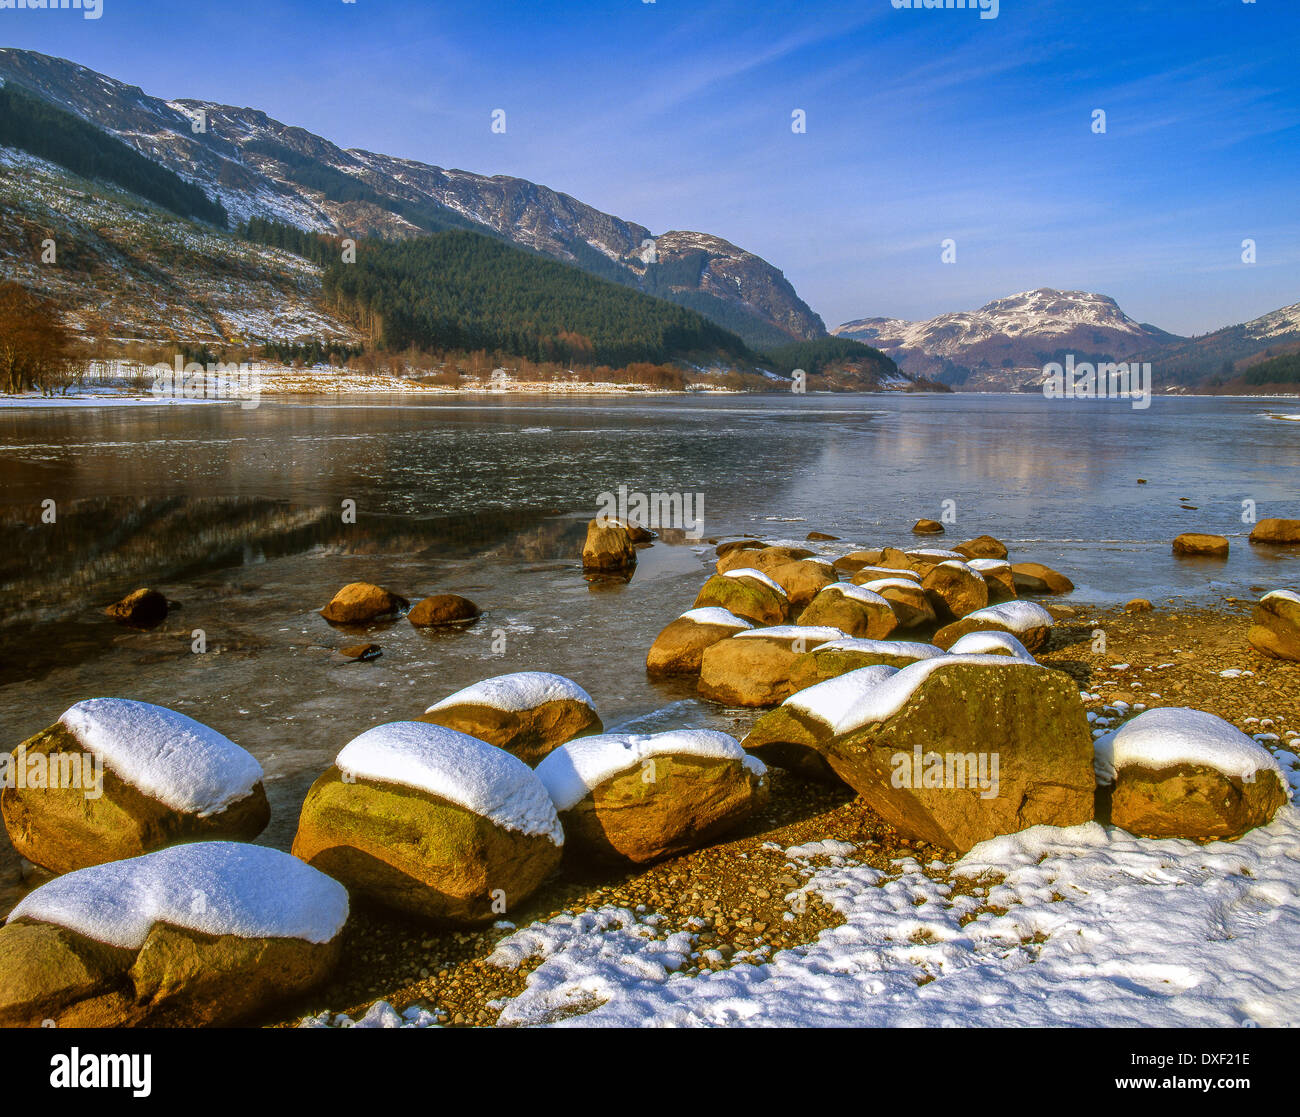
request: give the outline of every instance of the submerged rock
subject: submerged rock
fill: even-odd
[[[1225,537],[1218,535],[1195,533],[1182,533],[1175,538],[1172,545],[1172,554],[1181,556],[1226,558],[1229,553],[1229,540]]]
[[[1273,518],[1259,521],[1252,531],[1248,541],[1255,543],[1291,545],[1300,544],[1300,519],[1285,519]]]
[[[169,611],[169,603],[164,595],[152,589],[144,588],[135,591],[105,609],[105,614],[121,623],[133,628],[148,629],[156,627],[166,619]]]
[[[396,618],[409,607],[409,601],[381,587],[369,583],[357,582],[344,586],[321,612],[321,616],[331,624],[346,625],[362,625],[373,621]]]
[[[929,519],[920,519],[914,525],[912,529],[913,533],[918,534],[942,534],[945,530],[944,526],[939,522]]]
[[[584,570],[605,573],[625,572],[636,566],[637,560],[634,542],[628,529],[617,521],[594,519],[589,524],[583,549],[582,560]]]
[[[424,598],[412,608],[408,616],[409,622],[416,627],[434,627],[448,625],[461,625],[474,620],[481,615],[481,611],[475,603],[465,597],[454,594],[442,594]]]

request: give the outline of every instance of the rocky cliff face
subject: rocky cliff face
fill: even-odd
[[[780,271],[760,258],[708,233],[672,231],[656,237],[648,228],[600,211],[564,193],[521,179],[453,170],[361,150],[346,150],[311,132],[282,123],[257,110],[184,99],[165,101],[73,63],[32,52],[0,48],[0,81],[12,81],[97,125],[200,187],[223,204],[234,223],[258,216],[309,230],[363,236],[406,237],[447,228],[473,228],[701,311],[758,347],[826,336],[825,324],[800,298]]]

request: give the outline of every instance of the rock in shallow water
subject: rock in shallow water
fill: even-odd
[[[321,616],[331,624],[346,625],[362,625],[378,620],[395,618],[410,606],[406,599],[383,588],[369,583],[357,582],[343,587],[321,612]]]

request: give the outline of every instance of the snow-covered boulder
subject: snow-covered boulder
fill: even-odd
[[[938,657],[946,654],[936,646],[920,642],[847,638],[820,644],[799,658],[790,670],[790,679],[796,691],[865,667],[883,664],[895,668],[901,668],[921,660]]]
[[[777,626],[747,630],[712,645],[703,652],[698,688],[701,695],[709,700],[733,706],[756,707],[775,705],[797,689],[793,679],[793,671],[800,657],[822,643],[847,637],[841,630],[828,627]]]
[[[571,679],[545,672],[521,672],[491,678],[462,689],[428,708],[418,720],[463,732],[511,753],[534,766],[550,751],[574,737],[602,732],[603,726],[590,695]]]
[[[854,584],[878,594],[888,602],[898,621],[898,627],[905,629],[932,625],[936,619],[934,609],[919,579],[901,576],[879,577],[875,568],[866,568],[852,579]]]
[[[865,668],[796,693],[783,704],[784,718],[760,721],[745,743],[749,748],[784,742],[818,750],[836,773],[901,833],[946,849],[964,851],[983,840],[1038,824],[1070,826],[1093,818],[1094,787],[1091,740],[1077,685],[1067,675],[1002,655],[952,655],[922,660],[887,676],[883,667]]]
[[[584,570],[607,573],[622,573],[634,568],[637,563],[635,546],[628,528],[614,519],[594,519],[589,523],[582,556]]]
[[[786,619],[789,608],[788,598],[783,588],[766,574],[753,567],[739,567],[711,577],[701,589],[692,608],[721,608],[756,625],[774,625],[782,623]],[[753,552],[738,552],[747,556]]]
[[[756,550],[746,550],[733,552],[720,557],[716,565],[717,573],[724,574],[731,571],[748,567],[770,575],[775,569],[791,562],[804,560],[814,557],[814,552],[806,548],[772,545],[766,545]]]
[[[714,607],[691,610],[672,622],[658,635],[647,655],[647,672],[652,676],[699,675],[703,652],[712,645],[752,626],[750,622],[738,617],[724,609]]]
[[[983,576],[962,560],[945,560],[930,567],[925,573],[922,585],[939,621],[946,622],[957,620],[989,605],[989,588]]]
[[[47,1021],[61,1027],[228,1025],[244,1021],[281,1001],[300,996],[326,979],[338,961],[350,903],[342,885],[289,855],[265,847],[226,842],[197,842],[80,870],[57,878],[32,892],[17,905],[0,931],[0,1026],[40,1026]]]
[[[948,650],[951,655],[1004,655],[1030,663],[1037,662],[1034,657],[1017,638],[1009,633],[997,631],[978,631],[967,634],[956,641]]]
[[[995,605],[973,612],[939,630],[933,642],[941,648],[949,648],[967,634],[983,631],[999,631],[1014,635],[1030,652],[1037,652],[1046,645],[1053,622],[1051,614],[1039,604],[1022,600],[1016,600]]]
[[[978,573],[985,580],[989,593],[989,603],[993,604],[1016,599],[1019,595],[1015,585],[1014,576],[1011,564],[1007,560],[988,558],[977,558],[968,561],[970,568]]]
[[[798,624],[805,626],[827,626],[837,628],[853,637],[882,640],[889,636],[899,625],[898,618],[888,600],[872,590],[849,583],[834,583],[821,590],[798,618]]]
[[[1074,585],[1069,578],[1057,571],[1042,564],[1032,562],[1014,563],[1012,567],[1015,587],[1020,594],[1054,595],[1067,594],[1073,591]]]
[[[1110,800],[1110,822],[1140,837],[1235,838],[1256,827],[1267,824],[1288,797],[1287,784],[1273,754],[1227,722],[1211,713],[1186,708],[1160,708],[1146,711],[1095,742],[1095,759],[1098,781],[1113,788]]]
[[[524,902],[559,864],[564,836],[549,795],[533,770],[510,753],[454,730],[419,722],[398,722],[371,729],[350,742],[308,792],[293,845],[293,854],[345,884],[352,894],[443,925],[470,925],[495,919]]]
[[[942,562],[951,561],[964,561],[964,556],[955,551],[938,548],[919,548],[906,551],[904,556],[908,564],[914,570],[924,573],[929,568]]]
[[[210,838],[252,840],[266,827],[271,813],[262,783],[263,771],[252,755],[216,731],[176,711],[142,702],[102,698],[76,703],[56,723],[4,755],[0,812],[14,848],[29,861],[58,874],[137,855],[182,841]]]
[[[840,711],[876,685],[896,674],[899,668],[884,662],[868,666],[861,666],[806,687],[760,718],[742,742],[744,749],[767,764],[822,782],[843,784],[820,749],[834,734],[834,724]],[[881,644],[885,642],[843,641],[838,643]]]
[[[1293,661],[1300,661],[1300,596],[1292,591],[1280,590],[1266,594],[1259,602],[1253,613],[1252,626],[1248,632],[1248,640],[1255,649],[1270,657]]]
[[[770,572],[770,577],[785,591],[791,612],[809,604],[823,589],[837,582],[838,576],[833,566],[827,559],[808,558],[776,565]]]
[[[984,559],[1005,560],[1008,556],[1008,549],[1000,540],[986,534],[966,541],[955,546],[953,550],[969,560]]]
[[[764,765],[746,754],[734,738],[716,731],[682,730],[652,735],[611,734],[574,740],[546,758],[535,773],[547,789],[563,823],[569,852],[597,860],[620,860],[643,864],[706,845],[746,819],[765,799],[769,788]]]
[[[363,625],[378,621],[389,620],[399,616],[409,607],[409,600],[374,584],[357,582],[341,588],[321,612],[321,616],[329,623],[346,626]]]

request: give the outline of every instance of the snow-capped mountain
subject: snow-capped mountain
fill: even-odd
[[[1042,288],[991,301],[977,311],[949,313],[924,321],[877,318],[860,319],[841,325],[831,332],[878,347],[894,358],[905,371],[965,386],[973,375],[980,381],[1002,377],[1013,370],[1041,369],[1044,364],[1071,352],[1081,359],[1121,360],[1145,348],[1182,339],[1128,317],[1111,297],[1093,293]]]
[[[1232,381],[1254,361],[1300,351],[1300,302],[1268,313],[1250,321],[1191,338],[1176,339],[1165,345],[1141,351],[1136,357],[1153,364],[1157,377],[1168,383],[1190,386],[1209,379],[1225,382]]]
[[[403,237],[448,228],[469,228],[488,232],[583,269],[686,305],[761,346],[826,336],[825,324],[800,298],[781,272],[764,260],[714,235],[677,231],[654,235],[648,228],[598,210],[556,190],[521,179],[452,170],[362,150],[346,150],[306,130],[281,123],[258,110],[187,99],[163,100],[74,63],[22,49],[0,48],[0,81],[13,82],[94,124],[198,186],[224,206],[233,224],[259,217],[314,231],[367,236]]]

